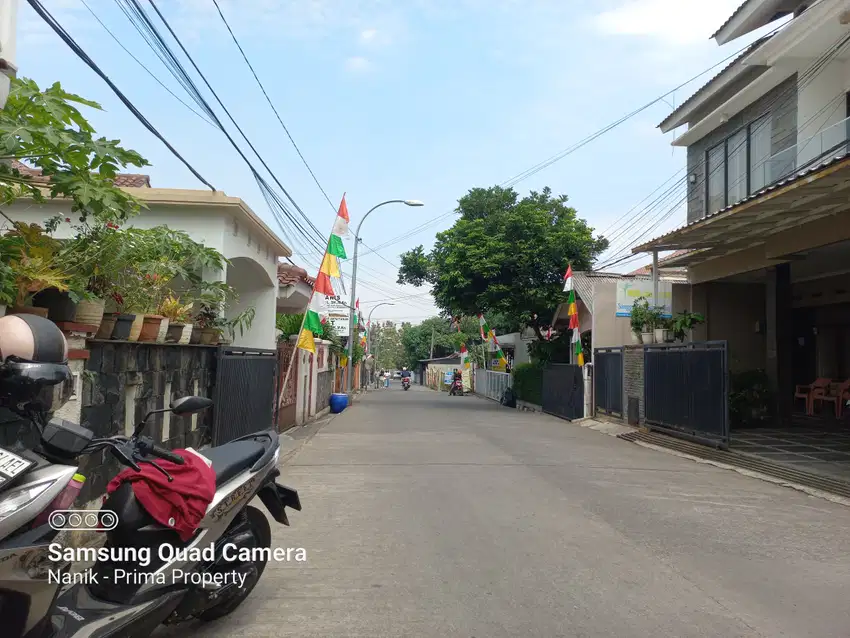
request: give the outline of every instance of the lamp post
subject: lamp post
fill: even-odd
[[[379,207],[390,204],[398,203],[413,207],[424,206],[424,203],[418,200],[407,200],[395,199],[385,201],[378,204],[371,208],[361,219],[354,234],[354,238],[355,244],[352,262],[350,315],[349,328],[349,354],[347,362],[347,393],[350,395],[353,389],[353,358],[355,342],[355,322],[356,284],[358,260],[358,251],[360,240],[360,229],[363,223],[370,214]]]
[[[392,306],[396,304],[388,302],[384,302],[378,304],[371,309],[367,317],[367,352],[372,352],[371,333],[371,317],[374,310],[381,306]],[[372,377],[376,376],[376,372],[375,368],[377,364],[377,357],[373,356]],[[374,379],[370,379],[370,386]]]

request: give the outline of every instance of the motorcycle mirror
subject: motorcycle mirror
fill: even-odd
[[[174,400],[170,405],[171,411],[176,415],[181,416],[198,413],[212,406],[213,402],[210,398],[195,396],[188,396]]]

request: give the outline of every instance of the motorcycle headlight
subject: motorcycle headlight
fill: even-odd
[[[26,506],[37,498],[56,482],[55,479],[32,485],[26,485],[16,489],[11,489],[4,493],[0,494],[0,522],[7,518],[20,509]]]

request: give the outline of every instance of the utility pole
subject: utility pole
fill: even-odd
[[[432,332],[430,350],[430,359],[434,359],[434,353],[435,331],[435,327],[432,327]]]
[[[16,35],[18,0],[1,0],[0,5],[0,110],[4,107],[10,91],[11,79],[17,75],[16,56]]]

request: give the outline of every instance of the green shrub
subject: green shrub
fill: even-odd
[[[543,366],[533,363],[523,363],[515,366],[512,371],[513,383],[513,390],[517,399],[538,405],[542,405],[542,390],[543,370]]]

